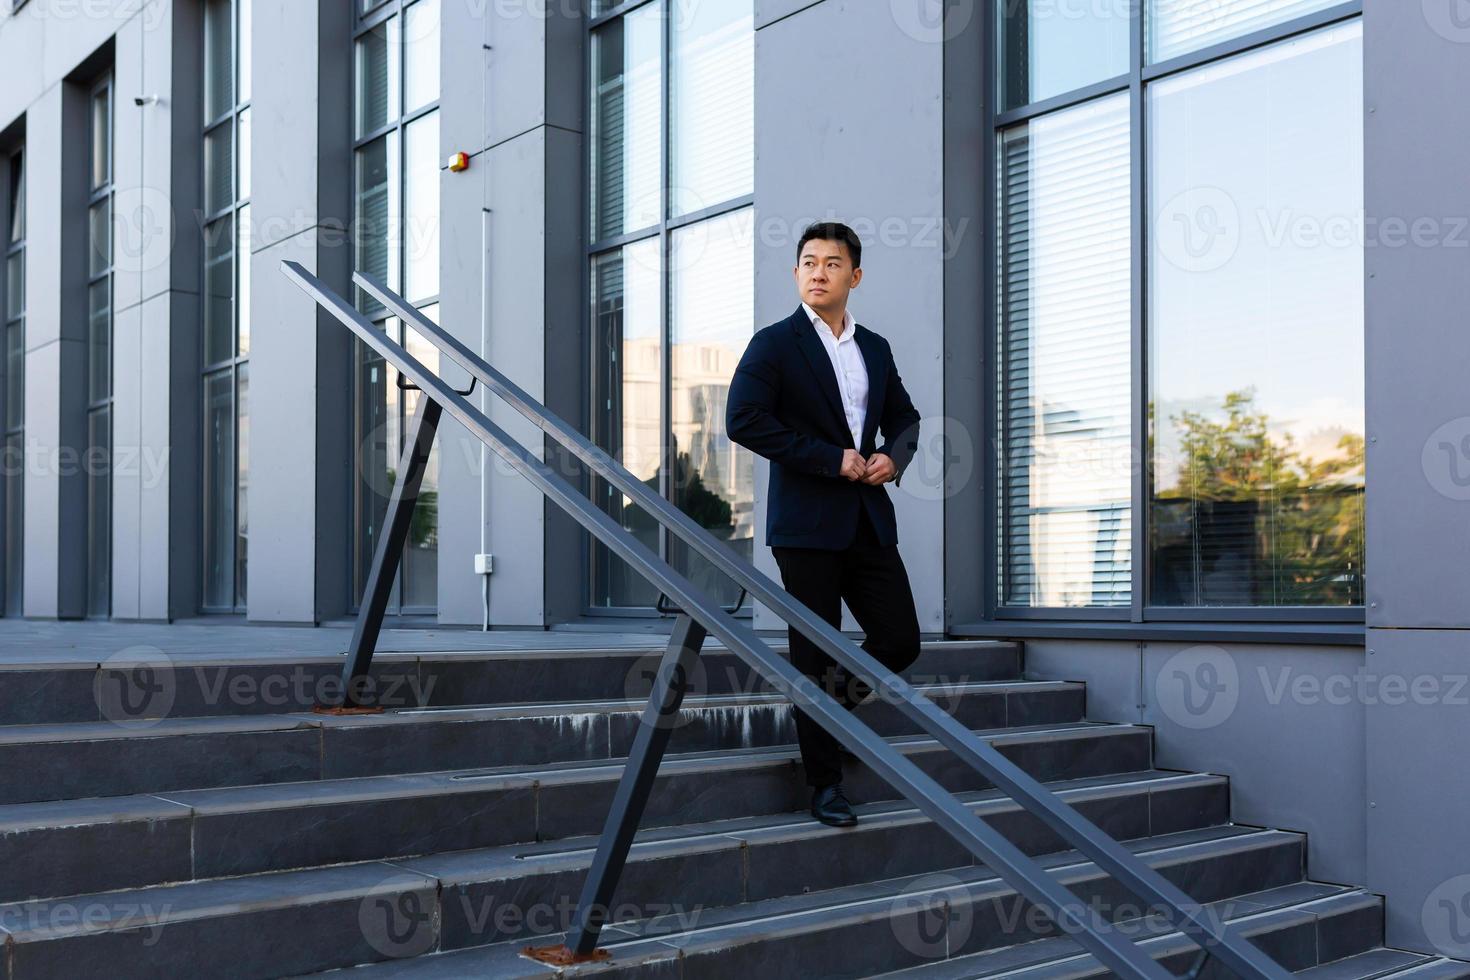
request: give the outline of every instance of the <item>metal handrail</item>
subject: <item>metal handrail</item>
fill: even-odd
[[[870,766],[875,772],[1107,966],[1126,977],[1167,980],[1169,974],[1122,933],[843,707],[580,493],[300,265],[286,261],[282,271],[339,320],[422,389],[430,402],[441,406],[611,550],[678,603],[682,612],[645,715],[578,911],[577,938],[570,955],[592,954],[603,919],[592,900],[608,901],[667,738],[666,720],[682,698],[682,676],[708,630]],[[374,279],[358,274],[355,280],[459,364],[770,608],[974,768],[1136,895],[1157,904],[1174,925],[1241,977],[1285,980],[1287,972],[1245,939],[1226,934],[1199,905],[1015,765],[748,564],[735,557],[714,538],[469,349]]]

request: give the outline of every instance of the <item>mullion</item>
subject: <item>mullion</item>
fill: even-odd
[[[1146,0],[1131,5],[1129,98],[1130,182],[1130,340],[1131,454],[1137,465],[1132,468],[1131,491],[1130,621],[1141,622],[1145,619],[1147,572],[1151,565],[1149,550],[1151,477],[1152,467],[1148,404],[1148,369],[1146,221],[1147,217],[1146,130],[1143,69],[1146,56]]]

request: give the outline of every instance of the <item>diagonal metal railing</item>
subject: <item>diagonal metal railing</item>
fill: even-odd
[[[285,261],[282,272],[368,345],[424,392],[412,424],[343,676],[348,708],[361,707],[350,700],[367,673],[424,466],[442,412],[448,413],[619,557],[677,603],[680,611],[619,785],[566,945],[542,957],[564,963],[593,958],[605,917],[706,634],[714,635],[777,691],[799,706],[909,801],[1120,977],[1166,980],[1171,975],[1123,933],[852,714],[559,475],[297,262]],[[1252,980],[1286,980],[1287,972],[1245,938],[1230,932],[1202,906],[980,738],[745,561],[458,340],[371,276],[356,274],[353,281],[459,365],[753,596],[870,686],[874,691],[1135,895],[1145,900],[1201,948],[1194,973],[1211,954],[1238,976]]]

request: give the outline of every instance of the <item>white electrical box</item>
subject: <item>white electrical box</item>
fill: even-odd
[[[477,554],[474,559],[475,574],[480,575],[488,575],[492,573],[492,554]]]

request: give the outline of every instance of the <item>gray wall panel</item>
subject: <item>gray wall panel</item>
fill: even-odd
[[[1470,362],[1470,273],[1470,188],[1461,162],[1470,157],[1470,99],[1433,97],[1435,93],[1470,89],[1470,31],[1452,26],[1448,5],[1369,0],[1365,5],[1365,204],[1368,231],[1366,308],[1368,445],[1368,545],[1370,625],[1400,627],[1470,627],[1470,588],[1463,567],[1470,548],[1470,400],[1466,394],[1465,365]]]
[[[900,487],[890,487],[900,520],[900,543],[917,601],[921,630],[938,632],[943,626],[943,509],[940,501],[936,438],[943,410],[943,194],[942,45],[907,34],[885,3],[827,0],[756,32],[756,328],[789,315],[799,302],[792,276],[796,243],[806,221],[838,217],[864,236],[865,279],[851,297],[856,319],[891,340],[903,379],[923,419],[922,451]],[[757,554],[764,553],[764,507],[757,505]],[[765,466],[757,472],[757,499],[765,496]],[[779,624],[762,610],[756,625],[771,629]]]
[[[1470,903],[1470,783],[1461,760],[1470,741],[1470,636],[1463,631],[1373,629],[1368,632],[1369,668],[1381,680],[1374,686],[1378,694],[1367,707],[1368,888],[1388,896],[1388,943],[1470,959],[1470,922],[1465,913]]]
[[[1360,648],[1162,643],[1146,644],[1032,640],[1026,644],[1027,676],[1084,681],[1088,684],[1088,716],[1091,720],[1145,724],[1156,727],[1156,764],[1164,768],[1221,773],[1231,777],[1233,817],[1237,822],[1301,831],[1309,835],[1309,875],[1320,880],[1360,884],[1366,875],[1365,761],[1365,699],[1358,695],[1365,654]]]

